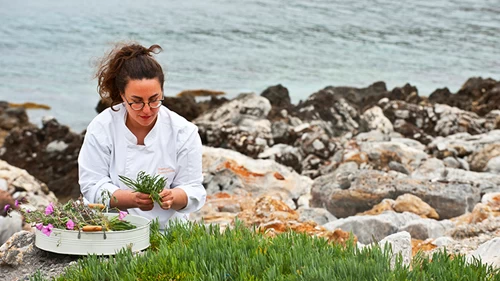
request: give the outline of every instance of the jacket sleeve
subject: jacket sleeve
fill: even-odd
[[[85,198],[92,203],[103,203],[109,206],[109,196],[103,200],[102,198],[106,191],[111,195],[120,188],[112,184],[109,171],[111,154],[111,145],[108,138],[103,134],[95,134],[100,130],[95,130],[93,126],[89,126],[78,158],[79,174],[79,183],[81,192]],[[101,132],[105,130],[100,129]]]
[[[187,138],[185,141],[180,141],[181,146],[177,151],[177,172],[171,185],[172,188],[180,188],[186,192],[188,200],[186,207],[178,211],[181,213],[189,213],[197,211],[205,204],[206,198],[206,190],[202,184],[203,180],[202,167],[202,144],[199,136],[197,126],[188,127]]]

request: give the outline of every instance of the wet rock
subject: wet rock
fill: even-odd
[[[0,148],[3,144],[5,138],[13,128],[35,128],[36,126],[30,123],[26,111],[24,107],[11,107],[8,102],[0,101]]]
[[[366,109],[371,107],[377,103],[381,99],[389,96],[390,93],[387,90],[385,82],[376,82],[371,85],[365,88],[343,87],[336,87],[330,86],[323,89],[318,92],[313,94],[311,97],[317,95],[313,98],[317,101],[323,100],[326,104],[324,105],[331,104],[331,103],[342,99],[353,106],[358,112],[362,112]],[[303,106],[308,106],[307,100]],[[324,120],[328,120],[323,118],[322,118]]]
[[[330,136],[335,137],[343,135],[349,132],[357,131],[360,128],[358,123],[360,118],[359,110],[357,107],[359,104],[347,102],[349,101],[341,96],[353,96],[352,100],[357,100],[361,97],[356,94],[358,92],[342,88],[328,87],[320,91],[309,96],[305,101],[298,104],[295,109],[294,115],[305,122],[317,121],[316,124],[320,126]]]
[[[446,89],[433,92],[429,97],[429,101],[433,103],[438,103],[445,104],[459,108],[463,110],[473,112],[481,116],[485,115],[491,111],[496,109],[500,109],[500,83],[490,78],[485,79],[478,77],[468,79],[456,94],[452,94]]]
[[[42,128],[28,128],[12,130],[5,140],[4,149],[4,153],[0,155],[0,158],[8,162],[12,165],[26,170],[32,175],[41,181],[46,183],[50,190],[54,192],[61,199],[77,198],[80,194],[80,188],[78,182],[78,174],[77,159],[83,140],[83,135],[72,132],[67,126],[61,125],[55,119],[48,118],[44,119]]]
[[[19,127],[34,126],[30,122],[27,114],[25,108],[21,107],[10,107],[8,103],[0,100],[0,129],[9,131],[15,127]]]
[[[290,98],[288,89],[280,84],[273,86],[269,87],[261,93],[261,96],[269,100],[271,104],[272,108],[269,113],[268,118],[272,120],[280,119],[284,117],[282,113],[283,109],[287,112],[292,111],[293,106]]]
[[[164,97],[163,105],[172,111],[173,111],[190,121],[194,120],[196,118],[201,114],[202,110],[196,101],[194,96],[188,95],[183,95],[179,97]]]

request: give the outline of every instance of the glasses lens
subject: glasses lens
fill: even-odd
[[[139,110],[143,108],[144,104],[145,103],[140,102],[142,103],[133,103],[130,105],[133,110]]]
[[[159,100],[151,102],[149,104],[151,108],[157,108],[161,106],[162,104],[162,100]]]

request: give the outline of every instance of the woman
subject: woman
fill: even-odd
[[[137,44],[130,44],[116,48],[101,61],[96,76],[98,80],[98,90],[101,97],[110,101],[112,106],[102,112],[89,124],[79,156],[79,182],[82,194],[89,201],[95,203],[104,202],[109,205],[150,219],[158,218],[162,229],[167,227],[168,221],[172,219],[188,220],[188,214],[200,209],[206,201],[206,192],[202,184],[202,145],[196,126],[162,105],[163,97],[164,74],[160,65],[152,56],[162,50],[157,44],[147,48]],[[154,203],[148,194],[132,191],[119,180],[119,175],[134,179],[141,170],[150,175],[160,175],[167,178],[167,183],[160,195],[162,204]]]

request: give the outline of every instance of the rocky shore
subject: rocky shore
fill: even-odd
[[[470,78],[456,94],[446,89],[438,89],[428,97],[419,96],[417,88],[409,84],[389,90],[382,81],[363,88],[330,86],[318,91],[296,105],[292,104],[286,88],[281,85],[271,86],[260,94],[242,94],[231,100],[215,96],[201,103],[188,94],[166,98],[165,105],[197,125],[204,145],[203,158],[204,185],[209,195],[207,204],[191,218],[228,228],[237,218],[250,226],[258,226],[270,236],[289,230],[303,232],[344,243],[351,231],[361,248],[374,242],[386,241],[412,251],[399,250],[408,261],[419,249],[428,253],[445,248],[452,254],[464,254],[500,267],[500,258],[497,250],[500,245],[500,82],[492,79]],[[41,129],[30,123],[24,109],[0,102],[0,139],[0,208],[16,199],[26,198],[36,209],[56,200],[64,201],[79,196],[77,160],[84,133],[76,133],[52,118],[46,118]],[[0,244],[15,231],[15,235],[0,248],[0,280],[23,278],[38,270],[49,276],[57,275],[73,258],[53,255],[48,261],[47,254],[33,246],[33,233],[22,230],[22,217],[7,218],[0,214]],[[96,111],[101,111],[107,106],[100,102]]]

